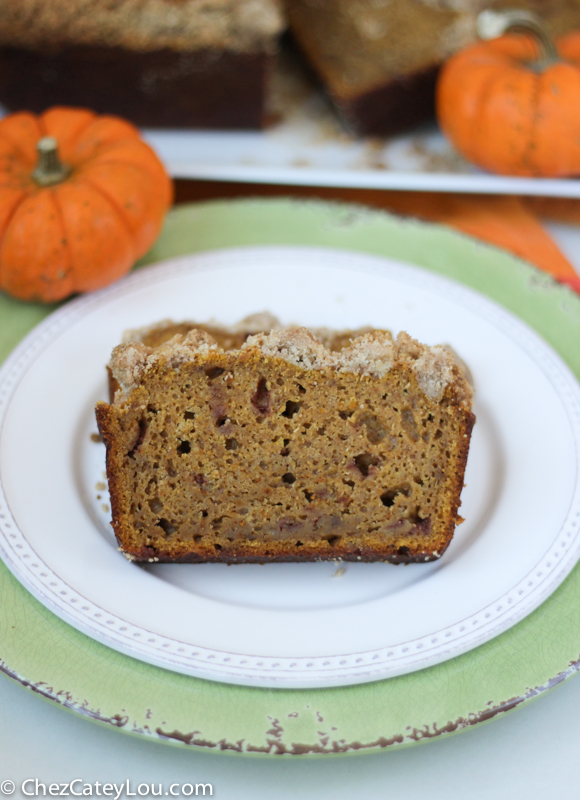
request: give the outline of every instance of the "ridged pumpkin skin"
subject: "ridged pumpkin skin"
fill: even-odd
[[[159,235],[165,215],[172,201],[172,183],[154,152],[140,137],[136,127],[118,118],[98,115],[88,110],[56,107],[38,116],[26,112],[16,113],[0,120],[0,288],[19,299],[46,302],[58,301],[74,293],[86,292],[101,288],[120,278],[148,251]],[[31,176],[38,161],[37,142],[46,135],[57,139],[59,159],[72,170],[62,182],[49,187],[40,187]]]
[[[436,105],[438,121],[443,132],[466,159],[488,171],[516,176],[567,177],[580,174],[580,31],[558,39],[557,48],[562,60],[537,73],[527,65],[537,60],[537,48],[527,35],[509,34],[493,40],[472,45],[451,58],[442,69],[437,86]]]

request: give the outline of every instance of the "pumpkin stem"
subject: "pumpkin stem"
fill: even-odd
[[[477,31],[480,38],[486,40],[498,37],[509,31],[517,31],[527,34],[533,38],[540,51],[539,58],[532,66],[539,72],[560,60],[557,50],[553,41],[545,26],[539,17],[532,13],[523,9],[510,9],[501,11],[495,11],[487,10],[480,13],[477,19]]]
[[[32,177],[39,186],[46,187],[59,183],[65,180],[71,172],[71,168],[61,162],[58,155],[58,144],[55,138],[51,137],[43,137],[37,142],[38,161]]]

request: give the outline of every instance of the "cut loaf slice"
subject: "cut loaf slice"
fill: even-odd
[[[450,350],[442,346],[426,347],[401,332],[396,341],[385,331],[366,332],[350,341],[342,334],[322,333],[329,347],[303,327],[235,337],[225,329],[215,336],[235,349],[224,350],[207,332],[185,324],[173,338],[163,341],[173,330],[165,323],[116,348],[110,364],[116,390],[113,402],[97,404],[97,421],[107,448],[107,467],[114,528],[121,549],[129,558],[142,561],[241,562],[341,560],[408,562],[435,560],[443,554],[454,533],[472,426],[472,390],[461,365]],[[143,342],[163,342],[154,347]]]

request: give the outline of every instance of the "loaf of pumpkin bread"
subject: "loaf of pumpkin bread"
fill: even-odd
[[[270,333],[254,333],[247,322],[234,329],[165,323],[135,335],[114,350],[110,366],[115,392],[111,403],[97,403],[96,418],[107,449],[107,469],[115,534],[124,555],[137,561],[226,562],[315,561],[320,560],[422,562],[439,558],[450,543],[456,525],[472,426],[472,389],[461,364],[446,346],[426,347],[402,332],[395,340],[386,330],[336,334],[323,330],[316,336],[305,328],[282,329],[269,322]]]
[[[552,35],[560,35],[580,27],[580,0],[469,0],[284,0],[291,32],[300,49],[324,85],[336,108],[347,124],[356,134],[375,136],[391,135],[434,116],[434,93],[439,67],[455,52],[476,40],[476,20],[480,10],[519,7],[536,13],[543,19]]]
[[[2,0],[0,7],[0,101],[11,110],[41,111],[52,105],[91,107],[96,112],[120,115],[138,124],[154,127],[237,128],[260,128],[265,120],[266,91],[285,23],[279,0],[95,0]]]

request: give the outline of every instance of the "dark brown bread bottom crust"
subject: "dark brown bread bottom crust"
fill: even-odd
[[[189,52],[180,52],[164,49],[148,52],[131,52],[115,47],[82,47],[78,46],[55,52],[42,52],[13,47],[3,47],[0,51],[0,102],[11,110],[27,110],[38,113],[54,105],[89,107],[96,112],[119,115],[139,125],[153,127],[180,127],[257,129],[263,125],[265,88],[274,57],[263,52],[241,53],[208,49]]]
[[[257,564],[274,563],[296,563],[332,561],[367,563],[380,561],[395,564],[424,563],[438,560],[448,546],[439,551],[439,556],[434,555],[432,551],[421,551],[409,552],[408,548],[402,547],[389,554],[383,549],[379,550],[365,547],[325,556],[321,556],[318,551],[315,555],[303,554],[276,555],[272,556],[265,554],[260,556],[237,554],[213,555],[203,556],[198,552],[191,552],[177,558],[170,558],[159,556],[153,548],[143,548],[142,552],[132,557],[135,561],[167,563],[219,563],[234,564],[253,563]]]
[[[330,80],[324,86],[325,90],[347,127],[357,136],[391,136],[405,131],[414,126],[435,118],[435,88],[441,64],[437,63],[421,70],[396,77],[372,89],[347,97],[334,90]],[[321,79],[316,57],[294,35],[291,42],[307,64],[313,80],[320,83]]]
[[[383,136],[396,134],[435,117],[435,86],[440,66],[434,66],[423,71],[396,78],[377,88],[352,98],[342,98],[329,92],[337,109],[351,130],[358,135],[367,136]]]

